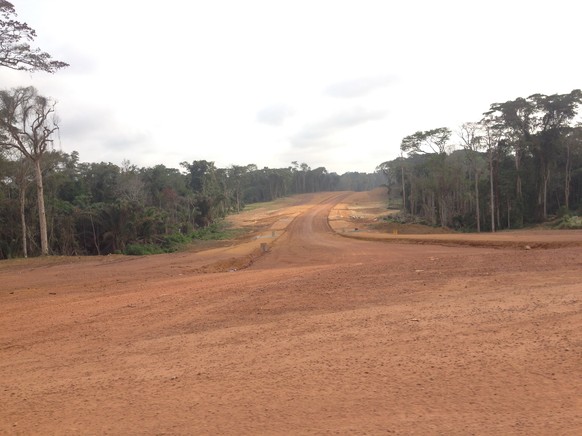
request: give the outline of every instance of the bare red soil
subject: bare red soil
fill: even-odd
[[[582,231],[506,232],[494,235],[411,235],[375,233],[359,225],[365,217],[351,217],[357,208],[370,212],[374,198],[362,194],[330,193],[301,196],[238,215],[232,220],[256,230],[251,238],[214,249],[145,257],[53,258],[0,261],[0,434],[521,434],[582,435]]]

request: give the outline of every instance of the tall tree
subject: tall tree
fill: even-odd
[[[495,103],[490,105],[490,110],[484,114],[487,124],[501,135],[513,149],[516,172],[516,192],[519,202],[522,198],[522,188],[521,163],[525,153],[531,142],[535,124],[533,117],[535,110],[534,104],[529,100],[522,98],[517,99],[501,103]]]
[[[569,131],[566,136],[564,142],[565,146],[564,149],[565,153],[564,172],[564,204],[567,210],[570,208],[571,185],[573,168],[573,158],[578,155],[578,156],[582,155],[582,124],[579,124]]]
[[[552,167],[558,155],[564,133],[569,130],[569,123],[577,114],[578,107],[582,102],[582,91],[577,89],[567,94],[556,94],[552,95],[534,94],[528,98],[536,109],[538,132],[535,139],[532,143],[533,152],[538,160],[541,181],[538,196],[538,203],[542,210],[542,218],[547,220],[547,209],[548,187]]]
[[[32,162],[34,167],[37,195],[41,244],[42,255],[49,255],[43,181],[41,166],[41,160],[52,143],[51,137],[58,128],[57,120],[55,114],[55,101],[40,95],[34,87],[25,88],[17,88],[10,91],[0,91],[0,131],[2,135],[0,139],[0,146],[10,149],[16,149]]]
[[[495,124],[491,119],[486,117],[481,122],[483,129],[483,138],[484,144],[487,150],[489,173],[490,204],[491,233],[496,231],[495,218],[496,202],[494,186],[494,164],[497,153],[497,150],[500,138],[500,133]]]
[[[461,127],[458,135],[463,143],[461,144],[466,151],[466,157],[474,176],[475,202],[475,211],[477,228],[477,232],[481,231],[480,203],[479,186],[479,182],[481,171],[479,164],[480,160],[480,156],[479,152],[483,147],[483,139],[480,132],[480,127],[478,123],[464,123]]]
[[[445,163],[448,145],[447,143],[451,135],[451,130],[445,127],[424,131],[419,131],[402,139],[400,148],[402,152],[406,152],[410,155],[424,156],[428,157],[426,163],[428,171],[429,177],[422,177],[422,181],[420,185],[423,192],[422,197],[422,204],[431,218],[431,222],[436,225],[437,219],[440,219],[441,226],[447,226],[452,218],[452,207],[450,187],[450,174]],[[411,185],[411,192],[413,188]]]
[[[30,44],[36,37],[36,32],[25,23],[19,22],[16,18],[17,15],[13,4],[5,0],[0,0],[0,66],[6,67],[14,70],[35,71],[44,71],[52,73],[69,65],[65,62],[54,60],[48,53],[44,52],[37,48],[33,48]]]
[[[446,153],[447,142],[451,135],[450,129],[444,127],[425,131],[419,131],[404,138],[401,143],[401,150],[406,153],[425,154],[433,153],[436,154],[442,154]]]

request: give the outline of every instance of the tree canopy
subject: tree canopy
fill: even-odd
[[[120,166],[107,162],[91,163],[79,162],[78,152],[68,153],[48,149],[40,162],[44,185],[49,253],[67,255],[101,255],[111,253],[139,253],[173,251],[179,244],[201,238],[212,238],[220,220],[228,214],[240,212],[246,204],[267,201],[298,193],[340,190],[368,190],[380,185],[382,181],[380,174],[350,173],[339,175],[320,167],[312,169],[306,164],[281,168],[259,168],[253,164],[219,168],[212,161],[198,160],[182,163],[179,170],[161,165],[140,168],[127,162]],[[0,151],[0,258],[24,256],[25,250],[31,255],[41,254],[37,192],[34,188],[34,171],[27,170],[22,155]]]
[[[35,71],[42,71],[53,73],[60,69],[69,66],[64,62],[52,59],[51,55],[43,51],[38,48],[32,47],[30,43],[33,42],[37,35],[34,29],[30,28],[28,24],[16,20],[17,14],[13,4],[5,0],[0,0],[0,66],[6,67],[14,70]]]
[[[575,213],[582,215],[582,143],[580,139],[582,125],[576,121],[582,98],[582,91],[575,89],[569,93],[548,95],[537,94],[491,105],[479,122],[465,123],[457,131],[458,143],[451,142],[451,131],[447,128],[419,131],[402,139],[401,148],[407,155],[380,165],[388,181],[389,192],[400,193],[403,210],[433,225],[479,230],[483,227],[492,230],[517,227],[546,220],[551,216]],[[491,212],[486,216],[479,212],[486,209]]]

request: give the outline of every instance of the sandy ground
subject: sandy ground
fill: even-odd
[[[441,434],[582,435],[582,231],[506,232],[493,235],[401,235],[371,232],[361,223],[379,214],[378,197],[367,194],[330,193],[300,196],[237,215],[231,220],[254,231],[246,240],[213,249],[147,257],[55,258],[0,261],[0,434],[120,434]]]

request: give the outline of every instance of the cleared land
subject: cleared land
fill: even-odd
[[[366,224],[385,211],[377,194],[328,193],[300,196],[263,206],[233,217],[234,224],[254,230],[248,238],[207,250],[146,257],[54,258],[0,261],[0,434],[561,434],[582,435],[582,231],[505,232],[494,235],[409,235],[366,231]]]

